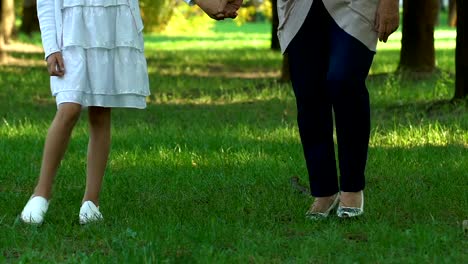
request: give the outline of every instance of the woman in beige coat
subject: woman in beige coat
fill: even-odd
[[[370,130],[370,108],[369,97],[365,82],[374,56],[378,38],[384,42],[399,26],[399,0],[278,0],[278,9],[280,21],[278,36],[283,50],[289,57],[292,85],[295,93],[298,112],[298,125],[309,175],[311,192],[316,199],[306,214],[307,218],[316,219],[327,217],[331,211],[338,207],[337,213],[338,217],[356,217],[364,212],[364,196],[365,178],[364,173],[367,159]],[[336,129],[340,178],[337,173],[333,135],[334,125]]]
[[[316,198],[306,214],[307,218],[316,219],[327,217],[332,210],[338,207],[337,213],[338,217],[355,217],[364,213],[364,205],[365,169],[367,160],[370,129],[370,106],[369,97],[365,82],[374,56],[378,39],[384,43],[399,26],[399,0],[278,0],[279,27],[278,34],[282,49],[289,57],[292,85],[295,93],[298,112],[298,125],[308,170],[312,195]],[[198,5],[211,17],[215,19],[234,18],[237,14],[237,9],[241,6],[242,0],[183,0],[189,3]],[[334,123],[336,127],[340,176],[337,172],[333,137]]]

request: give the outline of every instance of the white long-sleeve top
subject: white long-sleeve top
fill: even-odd
[[[53,53],[61,51],[63,46],[62,35],[63,29],[62,20],[63,22],[62,16],[63,0],[37,0],[37,8],[43,46],[46,58]],[[127,0],[136,26],[136,27],[140,33],[143,29],[143,23],[141,18],[138,0]]]

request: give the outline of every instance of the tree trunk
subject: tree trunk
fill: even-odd
[[[437,13],[439,9],[439,0],[404,0],[403,19],[402,46],[400,56],[399,70],[423,73],[432,73],[435,69],[435,58],[434,35],[434,30]]]
[[[3,33],[0,29],[0,63],[4,62],[6,59],[6,53],[4,49],[4,42]],[[2,25],[1,21],[0,20],[0,25]]]
[[[468,6],[468,2],[465,0],[461,1],[458,1],[457,6],[458,19],[457,20],[457,35],[456,58],[456,79],[455,83],[456,89],[454,99],[462,99],[468,97],[468,84],[467,80],[468,72],[468,29],[467,24]]]
[[[23,15],[22,24],[20,30],[20,31],[30,35],[31,33],[35,31],[39,31],[39,23],[37,15],[37,11],[36,0],[24,0],[23,5]]]
[[[272,33],[271,49],[276,51],[280,51],[281,50],[280,43],[278,38],[277,31],[279,25],[279,21],[277,9],[277,0],[272,0],[272,30],[271,35]],[[283,82],[289,82],[290,80],[289,60],[287,55],[283,55],[281,74],[280,81]]]
[[[435,22],[435,25],[438,26],[440,25],[440,18],[441,12],[445,12],[446,10],[444,3],[444,0],[439,0],[439,10],[438,10]]]
[[[3,28],[3,7],[3,0],[0,0],[0,63],[4,62],[6,58],[6,54],[4,49],[4,45]]]
[[[0,30],[3,31],[3,36],[5,44],[6,43],[8,43],[12,35],[14,29],[15,23],[15,15],[14,4],[14,0],[1,0],[2,2],[2,25]]]
[[[457,1],[455,0],[449,0],[449,4],[448,21],[448,25],[451,27],[455,27],[457,24]]]
[[[274,50],[278,51],[281,49],[280,46],[279,40],[277,34],[278,31],[277,30],[279,25],[279,21],[277,7],[277,0],[272,0],[272,22],[271,41],[271,49]]]
[[[283,55],[283,59],[282,68],[281,76],[280,80],[283,82],[289,82],[291,80],[289,64],[289,60],[287,55]]]

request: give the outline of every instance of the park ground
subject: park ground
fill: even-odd
[[[440,28],[436,31],[437,63],[440,71],[431,76],[417,78],[394,74],[398,64],[401,33],[397,32],[388,44],[380,45],[368,82],[372,105],[372,130],[367,171],[366,214],[358,220],[344,221],[333,216],[325,221],[310,222],[303,215],[313,199],[294,191],[290,184],[290,177],[298,176],[303,184],[307,183],[307,175],[296,125],[296,112],[293,94],[289,84],[279,82],[282,55],[269,50],[269,24],[245,24],[241,28],[231,23],[218,23],[211,34],[161,35],[146,35],[146,48],[152,92],[146,110],[113,110],[113,145],[101,199],[101,209],[106,221],[84,227],[78,224],[78,212],[84,187],[87,135],[87,118],[85,112],[77,126],[55,183],[55,190],[45,222],[40,228],[23,225],[17,217],[30,195],[38,175],[45,135],[56,110],[49,86],[38,37],[23,40],[35,46],[27,52],[13,52],[11,63],[0,68],[0,263],[151,263],[155,262],[188,263],[467,263],[468,234],[462,228],[462,221],[468,218],[468,117],[466,103],[448,104],[454,92],[454,29]]]

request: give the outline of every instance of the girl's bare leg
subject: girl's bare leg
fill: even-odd
[[[99,204],[99,196],[110,150],[111,134],[111,108],[95,107],[90,107],[89,110],[90,138],[88,147],[87,170],[86,190],[83,198],[83,202],[88,201],[92,201],[97,207]]]
[[[72,131],[81,113],[81,105],[73,103],[64,103],[59,105],[59,107],[52,123],[50,127],[46,138],[39,180],[34,192],[34,195],[43,197],[49,200],[51,196],[52,185],[61,161],[67,148]]]

